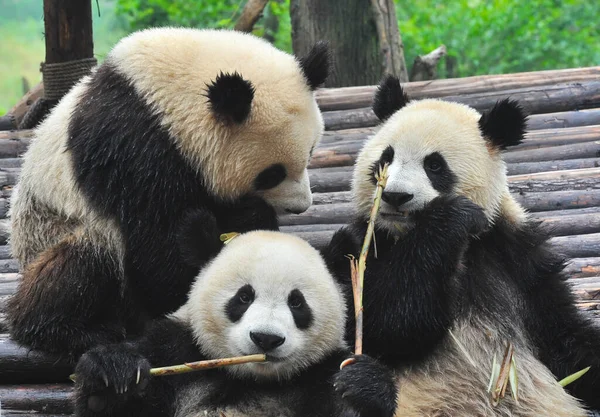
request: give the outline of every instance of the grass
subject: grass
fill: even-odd
[[[41,81],[40,64],[45,58],[45,48],[43,32],[44,28],[40,3],[40,11],[35,13],[36,17],[31,16],[10,19],[0,18],[0,68],[0,115],[4,114],[24,95],[23,78],[27,79],[28,85],[32,87]],[[119,39],[127,34],[114,14],[114,6],[111,2],[103,1],[100,5],[100,18],[94,2],[93,14],[94,48],[94,54],[100,63],[111,48]]]

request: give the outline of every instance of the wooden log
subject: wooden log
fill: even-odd
[[[509,97],[520,102],[525,108],[529,114],[536,114],[568,111],[600,107],[600,81],[586,81],[578,83],[571,82],[569,83],[530,87],[499,91],[493,91],[471,94],[457,95],[441,97],[442,100],[466,104],[480,111],[485,111],[492,108],[498,101]],[[376,126],[379,122],[369,106],[350,110],[329,111],[323,114],[326,130],[337,130],[360,127]]]
[[[10,114],[14,119],[16,126],[19,126],[23,118],[27,112],[36,100],[44,96],[44,92],[43,83],[41,82],[32,88],[11,108],[7,114]]]
[[[7,334],[0,334],[0,384],[8,384],[60,382],[69,382],[68,378],[74,366],[54,355],[49,355],[36,351],[31,351],[27,348],[21,346],[11,340]],[[3,282],[2,292],[12,289],[10,286],[5,286]],[[4,404],[4,399],[0,393],[0,398]]]
[[[0,132],[0,159],[7,158],[13,158],[21,156],[27,149],[29,145],[31,137],[33,136],[33,130],[23,130],[21,131],[12,131]]]
[[[235,25],[234,30],[238,31],[247,32],[252,32],[255,24],[262,15],[265,7],[269,0],[248,0],[244,6],[240,15]]]
[[[559,112],[529,115],[527,123],[527,128],[528,132],[533,132],[537,130],[556,129],[600,125],[600,109],[595,108],[586,110]],[[372,135],[379,129],[379,125],[368,127],[352,128],[340,130],[331,130],[325,131],[321,143],[329,143],[341,140],[356,139],[366,138],[367,136]]]
[[[67,384],[37,385],[8,385],[0,386],[0,397],[2,404],[2,411],[9,410],[16,411],[29,412],[25,415],[37,415],[38,411],[47,414],[69,414],[73,412],[72,405],[72,396],[73,384],[66,383]]]
[[[600,67],[581,68],[494,75],[486,75],[469,77],[405,83],[403,87],[413,99],[450,96],[468,93],[480,93],[492,91],[512,90],[525,87],[534,87],[546,85],[582,81],[594,81],[600,78]],[[316,94],[317,101],[322,111],[352,109],[370,106],[377,86],[360,86],[356,87],[332,88],[318,90]]]
[[[600,276],[600,257],[591,257],[589,258],[574,258],[569,261],[565,269],[565,273],[566,273],[568,277],[574,279],[587,277]]]
[[[513,175],[526,174],[540,172],[557,171],[600,167],[600,158],[582,158],[580,159],[573,159],[558,161],[549,161],[529,162],[515,163],[507,164],[507,169],[508,175]]]

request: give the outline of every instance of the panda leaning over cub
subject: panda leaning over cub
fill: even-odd
[[[253,231],[234,237],[201,272],[193,286],[187,303],[169,317],[152,322],[140,340],[115,345],[97,346],[83,355],[76,368],[75,410],[77,416],[212,417],[296,417],[354,417],[392,417],[395,407],[395,386],[393,375],[387,367],[366,356],[339,372],[340,363],[350,356],[344,340],[346,312],[344,296],[317,250],[299,238],[274,231]],[[239,365],[179,375],[150,377],[149,368],[201,360],[245,355],[265,352],[268,362]],[[185,250],[189,255],[201,246],[197,246]]]
[[[202,30],[178,28],[156,28],[136,32],[121,40],[95,70],[72,88],[37,129],[24,158],[21,177],[11,202],[11,248],[23,271],[23,279],[8,305],[7,318],[13,339],[30,348],[67,355],[74,359],[94,344],[116,342],[140,330],[146,320],[174,311],[183,304],[199,267],[185,264],[176,248],[177,233],[191,211],[207,211],[216,215],[219,227],[225,232],[278,228],[276,211],[302,212],[312,204],[307,168],[310,155],[323,132],[323,121],[313,92],[326,79],[329,69],[328,46],[318,42],[305,57],[297,58],[252,35],[229,30]]]
[[[389,163],[388,176],[375,229],[377,257],[370,251],[364,283],[364,351],[396,369],[398,377],[398,416],[586,416],[583,405],[600,409],[600,329],[579,312],[563,275],[564,261],[548,244],[549,233],[531,219],[509,193],[505,164],[500,157],[504,149],[522,142],[527,119],[517,103],[505,99],[483,115],[465,105],[430,99],[410,101],[395,77],[384,78],[374,100],[373,111],[384,122],[377,134],[367,141],[357,158],[352,187],[358,215],[355,222],[337,232],[324,252],[347,294],[351,294],[347,254],[359,254],[375,192],[375,175],[381,165]],[[508,342],[513,343],[518,375],[518,402],[508,394],[496,407],[492,406],[488,389],[494,356],[501,362]],[[564,390],[556,381],[589,366],[589,372]],[[349,320],[346,340],[353,340],[353,322]]]

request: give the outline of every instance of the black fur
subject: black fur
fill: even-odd
[[[503,328],[525,323],[525,331],[534,345],[534,351],[559,379],[588,366],[593,367],[580,380],[566,387],[567,391],[586,402],[591,408],[600,408],[600,330],[578,312],[562,272],[564,259],[552,251],[548,243],[549,235],[539,224],[531,222],[517,228],[500,220],[490,229],[482,211],[463,197],[456,199],[441,197],[432,202],[416,219],[415,227],[397,241],[386,233],[376,229],[377,259],[370,252],[364,284],[364,351],[395,366],[411,366],[422,362],[431,354],[446,335],[452,320],[468,314],[483,314]],[[359,219],[352,225],[336,233],[324,253],[351,298],[348,260],[343,256],[347,253],[358,255],[366,229],[365,219]],[[348,342],[353,343],[354,325],[350,319],[347,335]]]
[[[425,171],[434,189],[444,194],[449,194],[453,189],[457,181],[457,179],[455,175],[449,167],[444,158],[440,153],[434,152],[425,157],[424,164]]]
[[[313,316],[311,308],[308,305],[301,291],[295,288],[290,294],[288,298],[288,304],[292,313],[293,318],[296,325],[299,329],[306,329],[310,327],[313,321]]]
[[[255,91],[251,82],[246,80],[235,71],[233,74],[228,74],[220,73],[212,83],[207,86],[207,96],[213,113],[219,118],[227,123],[233,122],[239,124],[246,120],[250,112]]]
[[[361,391],[364,385],[381,388],[382,395],[390,390],[390,373],[381,365],[368,357],[359,357],[356,364],[349,365],[339,372],[339,364],[350,355],[346,350],[333,352],[289,381],[257,381],[250,377],[235,377],[222,368],[174,376],[153,377],[149,376],[149,367],[163,366],[208,359],[200,351],[189,328],[184,323],[170,319],[161,319],[150,324],[144,336],[138,341],[125,344],[96,347],[81,357],[76,369],[76,379],[74,400],[76,417],[114,417],[119,416],[138,417],[171,417],[176,411],[175,394],[190,386],[202,386],[208,395],[198,397],[198,407],[215,407],[215,416],[219,407],[233,406],[251,415],[261,415],[259,409],[270,402],[276,401],[278,415],[289,417],[379,417],[392,417],[390,403],[381,395],[372,398],[366,397]],[[136,385],[139,368],[141,380]],[[337,392],[333,386],[333,380],[338,387]]]
[[[467,247],[470,235],[478,233],[486,227],[487,221],[482,209],[464,197],[438,197],[423,211],[415,215],[415,227],[406,237],[396,243],[387,233],[376,229],[377,259],[373,258],[375,252],[370,250],[364,284],[364,353],[381,358],[389,364],[410,363],[428,356],[445,336],[448,327],[454,318],[456,307],[454,302],[457,289],[450,278],[458,271],[461,257]],[[358,256],[367,225],[362,218],[352,225],[337,232],[324,252],[326,259],[336,258],[330,263],[346,289],[347,299],[352,300],[348,260],[344,256],[352,246],[351,254]],[[354,324],[348,319],[348,342],[352,343],[354,336]],[[354,308],[349,301],[350,312]]]
[[[230,321],[235,322],[239,321],[252,303],[255,298],[255,294],[254,290],[252,286],[247,284],[240,288],[237,292],[228,302],[225,307],[225,311],[227,316]]]
[[[408,96],[401,87],[399,79],[392,75],[388,75],[382,79],[375,94],[372,108],[376,116],[383,122],[396,112],[408,104],[410,100]]]
[[[280,164],[275,164],[263,170],[256,178],[254,186],[256,190],[265,190],[270,189],[275,187],[285,180],[287,174],[286,170],[284,166]]]
[[[377,181],[376,177],[380,169],[382,169],[385,164],[391,165],[393,161],[395,154],[394,148],[390,145],[383,151],[380,157],[379,161],[373,164],[369,173],[369,177],[371,182],[375,185]]]
[[[352,408],[358,411],[361,415],[375,417],[393,416],[397,405],[397,389],[391,369],[378,362],[374,359],[366,355],[355,355],[351,358],[355,361],[347,365],[337,374],[334,380],[334,386],[337,392],[350,404]]]
[[[124,239],[124,276],[115,261],[119,255],[105,252],[98,246],[86,249],[69,246],[49,248],[40,258],[50,266],[31,273],[27,285],[22,284],[8,314],[12,325],[12,335],[18,342],[44,350],[76,355],[95,344],[115,340],[114,334],[136,333],[145,320],[173,311],[185,302],[192,281],[197,274],[204,258],[208,261],[219,249],[218,232],[243,232],[256,229],[278,229],[275,210],[259,197],[246,196],[235,201],[225,201],[208,191],[200,174],[201,167],[191,165],[181,154],[175,142],[160,122],[161,116],[151,109],[137,93],[132,84],[105,62],[94,75],[74,112],[70,123],[68,144],[77,184],[98,216],[115,220]],[[191,243],[200,246],[193,257],[180,252],[178,242],[182,228],[190,227],[190,212],[197,211],[201,223],[207,211],[216,217],[217,230],[209,223],[203,233],[200,224],[193,230],[208,236],[207,241]],[[37,295],[29,296],[29,286],[34,287]],[[60,264],[52,261],[53,256],[61,259]],[[50,276],[55,286],[46,285]]]
[[[299,59],[301,69],[311,90],[314,90],[324,83],[329,75],[331,63],[331,58],[328,43],[324,41],[318,41],[312,48],[307,55]]]
[[[515,101],[508,99],[501,100],[490,110],[482,115],[479,121],[479,126],[484,137],[493,145],[501,150],[520,144],[524,138],[525,131],[527,123],[527,117],[522,107]]]

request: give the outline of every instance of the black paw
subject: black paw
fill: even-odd
[[[351,357],[354,361],[344,366],[334,377],[334,386],[336,391],[347,405],[364,417],[392,417],[396,408],[397,391],[392,371],[388,368],[374,359],[366,355],[355,355]]]
[[[150,364],[146,359],[126,344],[99,346],[87,352],[81,357],[75,369],[76,415],[87,415],[89,411],[94,412],[109,412],[118,408],[127,402],[128,398],[143,396],[150,379]]]
[[[220,231],[217,225],[217,221],[213,213],[205,209],[195,209],[185,213],[180,223],[177,234],[177,241],[181,255],[185,262],[192,266],[201,267],[221,250],[222,246],[220,239]]]
[[[349,260],[347,256],[351,255],[358,258],[361,244],[352,232],[346,226],[335,232],[329,244],[320,251],[327,265],[334,274],[340,274],[345,276],[349,274]]]
[[[219,216],[219,225],[223,232],[235,232],[242,233],[254,230],[272,230],[279,231],[279,226],[275,209],[263,199],[257,196],[245,196],[226,208],[222,216]]]
[[[480,206],[463,196],[440,196],[431,201],[424,211],[422,220],[424,220],[428,223],[435,222],[440,222],[453,225],[457,225],[469,235],[478,235],[488,229],[489,223],[484,211]]]

